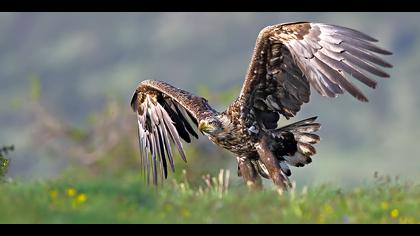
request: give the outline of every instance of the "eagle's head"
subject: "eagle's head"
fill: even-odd
[[[205,135],[216,136],[222,132],[224,131],[222,122],[216,117],[209,117],[205,119],[200,121],[198,127],[199,131]]]

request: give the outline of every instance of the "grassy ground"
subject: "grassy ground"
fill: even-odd
[[[280,196],[269,187],[265,191],[251,192],[239,186],[229,187],[227,191],[216,177],[206,185],[191,187],[186,181],[170,182],[158,190],[141,185],[141,178],[136,174],[128,174],[121,177],[75,178],[66,178],[43,182],[21,182],[17,181],[0,184],[0,223],[420,223],[420,185],[391,183],[385,179],[351,190],[343,190],[330,186],[322,186],[306,188],[289,192]]]

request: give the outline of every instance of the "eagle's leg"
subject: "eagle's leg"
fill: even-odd
[[[261,178],[258,173],[253,164],[252,164],[250,159],[246,157],[237,157],[238,161],[239,174],[242,176],[248,188],[253,190],[256,189],[261,189],[262,187],[262,182]]]
[[[278,161],[269,148],[268,143],[268,137],[264,135],[263,135],[259,142],[256,144],[256,148],[261,161],[263,162],[266,167],[273,182],[276,186],[279,192],[284,192],[282,191],[286,190],[289,185],[289,181],[287,177],[281,170],[279,166]]]

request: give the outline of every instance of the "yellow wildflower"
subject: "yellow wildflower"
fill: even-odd
[[[76,196],[77,191],[75,190],[77,189],[71,188],[67,188],[66,191],[66,195],[70,197],[72,197]]]
[[[75,199],[75,202],[77,205],[83,203],[87,200],[87,195],[83,193],[81,193],[77,195]]]
[[[398,209],[394,209],[390,212],[390,216],[395,219],[396,218],[399,216],[399,210]]]

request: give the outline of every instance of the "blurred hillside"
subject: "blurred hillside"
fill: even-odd
[[[159,79],[206,97],[217,109],[222,109],[238,95],[251,55],[258,32],[265,26],[285,22],[303,20],[336,24],[354,28],[367,33],[380,40],[379,45],[395,53],[387,59],[395,66],[389,72],[392,79],[380,81],[376,91],[360,86],[370,99],[368,104],[359,103],[348,94],[333,100],[312,93],[311,103],[305,105],[295,120],[317,115],[323,126],[320,134],[323,141],[317,146],[318,154],[310,166],[293,170],[293,177],[300,183],[329,182],[348,185],[362,182],[376,171],[411,179],[419,179],[419,155],[415,149],[420,133],[420,128],[417,124],[420,104],[419,86],[420,34],[420,15],[416,13],[0,13],[0,145],[15,144],[15,150],[11,156],[10,176],[30,179],[55,176],[69,165],[88,165],[105,155],[110,161],[95,167],[98,171],[110,166],[124,170],[129,166],[134,171],[140,168],[135,158],[138,153],[135,116],[131,113],[129,102],[137,84],[144,79]],[[188,168],[190,172],[196,167],[212,161],[210,171],[217,172],[218,168],[226,167],[235,172],[232,155],[212,145],[204,137],[189,148],[191,162],[186,165],[179,161],[177,169]],[[197,147],[206,148],[205,156]]]

